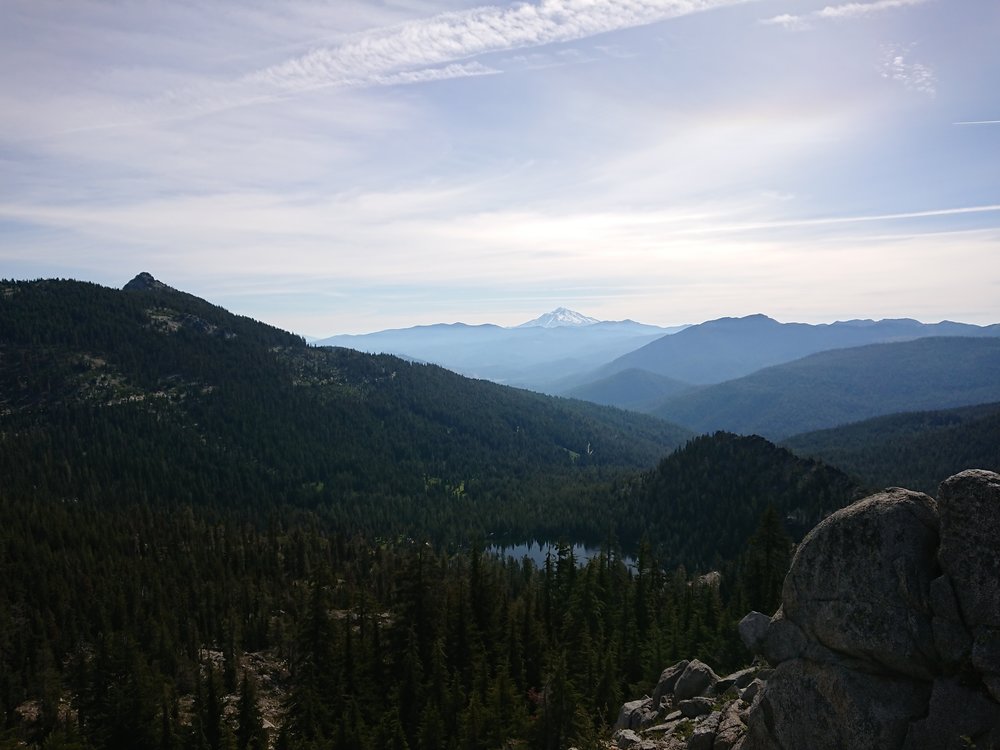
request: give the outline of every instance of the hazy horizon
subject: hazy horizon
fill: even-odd
[[[725,318],[740,318],[761,315],[771,318],[780,323],[803,323],[813,325],[827,325],[838,323],[861,321],[877,322],[890,319],[910,319],[925,324],[932,324],[945,322],[966,323],[971,322],[949,318],[935,320],[922,320],[903,315],[877,319],[865,318],[845,318],[834,320],[781,320],[762,311],[739,316],[718,316],[701,320],[676,323],[663,323],[627,318],[613,320],[607,319],[598,322],[623,322],[627,320],[641,324],[656,326],[666,329],[689,327]],[[531,320],[512,323],[497,323],[493,321],[485,321],[478,323],[469,323],[463,320],[441,320],[432,322],[408,324],[370,331],[337,333],[322,335],[294,331],[313,339],[330,338],[337,335],[358,336],[392,330],[403,330],[416,327],[426,327],[438,325],[467,325],[471,326],[494,325],[508,329],[519,328]],[[970,323],[975,325],[989,325],[1000,323],[1000,319],[986,323]],[[572,310],[576,312],[586,315],[586,311]]]
[[[490,4],[459,0],[293,0],[199,3],[10,0],[4,5],[0,57],[9,73],[0,84],[0,265],[3,278],[72,277],[119,287],[140,271],[242,314],[316,337],[456,321],[514,326],[562,305],[603,321],[625,319],[665,326],[760,313],[788,323],[895,317],[988,324],[1000,320],[1000,57],[996,44],[1000,5],[989,0],[948,3],[943,0],[539,0]]]

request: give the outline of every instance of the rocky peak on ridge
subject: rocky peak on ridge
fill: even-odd
[[[121,288],[125,291],[178,291],[156,279],[149,272],[141,272]]]

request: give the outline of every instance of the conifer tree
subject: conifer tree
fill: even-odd
[[[335,652],[336,644],[335,631],[329,616],[327,591],[320,577],[311,586],[308,608],[296,639],[292,670],[292,682],[286,705],[286,720],[283,730],[291,740],[312,742],[325,740],[332,737],[338,717],[333,708],[333,700],[339,680],[339,672]]]
[[[259,708],[256,681],[249,672],[244,672],[240,685],[238,712],[238,723],[236,739],[237,750],[267,750],[268,744],[267,735]]]
[[[785,531],[781,520],[773,505],[768,505],[761,517],[755,532],[748,542],[745,557],[743,580],[747,609],[756,610],[769,614],[774,612],[780,603],[782,585],[790,563],[792,542]]]

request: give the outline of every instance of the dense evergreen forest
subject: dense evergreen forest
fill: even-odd
[[[101,503],[176,502],[265,509],[279,502],[320,510],[331,525],[379,535],[412,534],[454,543],[479,536],[517,540],[548,535],[554,528],[575,535],[580,525],[577,501],[625,471],[649,466],[690,436],[686,431],[656,419],[464,378],[441,368],[341,349],[310,348],[298,337],[238,316],[163,285],[122,291],[76,281],[0,283],[0,406],[3,410],[0,467],[8,491],[19,496],[37,493]],[[587,520],[591,538],[600,539],[607,531],[607,513]]]
[[[1000,402],[955,409],[897,414],[792,437],[782,443],[800,455],[812,456],[835,465],[856,476],[870,487],[901,486],[935,494],[938,486],[945,479],[969,467],[1000,471]]]
[[[476,550],[447,555],[420,541],[379,543],[323,533],[319,518],[296,510],[272,514],[260,530],[232,511],[209,512],[192,508],[99,508],[81,502],[5,500],[0,537],[6,566],[0,579],[0,708],[8,732],[0,747],[17,747],[20,740],[63,748],[261,748],[262,717],[282,726],[270,738],[288,748],[496,748],[511,740],[525,747],[587,746],[615,716],[623,699],[650,689],[665,664],[698,654],[721,670],[747,661],[733,624],[748,608],[773,609],[791,548],[775,513],[766,514],[746,553],[724,569],[721,581],[690,581],[681,569],[668,576],[644,545],[633,574],[613,546],[581,567],[566,544],[539,569],[531,561],[499,560]]]
[[[718,433],[699,437],[661,461],[656,469],[642,474],[618,491],[622,517],[617,527],[626,539],[641,536],[645,528],[656,538],[656,550],[666,565],[684,565],[701,571],[717,568],[744,547],[760,517],[770,507],[781,516],[786,529],[797,540],[827,515],[864,495],[857,482],[842,472],[815,460],[802,459],[760,437]]]
[[[622,700],[647,691],[664,665],[697,655],[721,671],[747,661],[732,626],[748,609],[773,610],[795,537],[814,519],[856,497],[858,489],[845,475],[756,439],[721,433],[700,438],[654,418],[462,378],[440,368],[339,349],[310,349],[300,338],[228,312],[148,279],[123,291],[69,281],[0,282],[0,736],[0,747],[107,748],[411,748],[588,747],[615,716]],[[484,553],[490,543],[530,539],[566,540],[543,566]],[[572,558],[572,541],[603,545],[603,554],[585,563]]]

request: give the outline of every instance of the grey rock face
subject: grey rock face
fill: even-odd
[[[973,629],[979,626],[1000,627],[1000,475],[980,470],[967,470],[948,479],[940,486],[938,506],[941,539],[937,557],[943,571],[947,573],[954,587],[964,623]]]
[[[777,664],[791,659],[803,657],[809,645],[809,641],[799,626],[788,620],[784,613],[783,608],[780,607],[770,622],[762,642],[762,648],[761,652],[770,664]]]
[[[714,741],[716,736],[721,716],[720,712],[713,712],[704,719],[695,729],[688,741],[687,750],[713,750]]]
[[[678,702],[704,694],[718,682],[720,678],[710,667],[696,659],[690,662],[676,681],[674,692],[674,699]]]
[[[737,743],[741,741],[746,731],[746,727],[740,716],[738,702],[734,701],[726,707],[722,713],[712,748],[712,750],[731,750]]]
[[[990,747],[986,743],[989,733],[1000,727],[1000,715],[995,704],[984,695],[982,690],[962,684],[958,678],[934,680],[927,716],[911,724],[903,745],[903,750],[963,750],[971,745],[980,748]]]
[[[779,665],[751,710],[744,750],[774,750],[778,748],[800,748],[812,750],[883,750],[900,747],[911,721],[920,718],[926,709],[930,690],[929,683],[914,680],[890,678],[856,672],[833,664],[817,664],[800,658]]]
[[[769,622],[755,612],[740,622],[741,637],[776,668],[745,670],[721,679],[700,661],[682,662],[662,673],[657,696],[677,712],[641,741],[661,750],[683,747],[685,735],[688,750],[938,750],[1000,750],[1000,474],[968,470],[942,483],[940,500],[894,487],[835,513],[811,531],[799,546],[784,584],[782,605]],[[648,699],[627,704],[622,716],[641,716],[663,708]]]
[[[771,618],[761,612],[752,611],[743,617],[738,624],[738,632],[743,643],[750,652],[756,655],[763,653],[764,638],[767,633]]]
[[[694,718],[712,713],[713,702],[710,698],[702,697],[696,697],[679,702],[678,707],[682,715],[686,718]]]
[[[715,687],[716,694],[721,695],[731,688],[739,690],[744,688],[751,683],[759,670],[753,667],[749,667],[738,671],[720,678]]]
[[[928,496],[896,488],[864,499],[833,514],[810,532],[798,548],[783,587],[783,615],[798,626],[809,639],[834,652],[868,663],[873,670],[885,670],[923,679],[932,677],[938,658],[934,645],[929,597],[930,580],[937,576],[934,555],[938,540],[938,525],[934,500]]]
[[[651,698],[648,697],[623,704],[614,728],[618,730],[637,730],[648,724],[655,719],[656,711]]]
[[[971,655],[972,666],[981,673],[993,674],[1000,673],[1000,628],[979,626],[976,631],[976,636]]]
[[[930,599],[933,613],[932,628],[935,645],[944,667],[951,671],[957,671],[970,655],[972,644],[972,637],[962,620],[954,590],[950,579],[946,573],[931,581],[930,588]]]
[[[777,667],[766,683],[756,681],[743,692],[743,701],[753,701],[745,716],[747,731],[741,750],[789,750],[793,748],[870,750],[957,750],[972,747],[1000,750],[1000,475],[982,471],[965,471],[942,484],[939,500],[896,488],[859,502],[830,516],[809,533],[798,549],[784,585],[782,606],[772,619],[764,639],[764,653]]]
[[[764,687],[766,683],[759,679],[755,679],[742,691],[741,696],[742,702],[749,705],[753,703],[757,695]]]
[[[614,738],[617,747],[623,750],[630,750],[633,748],[638,748],[643,739],[634,731],[629,729],[624,729],[616,732]]]
[[[658,708],[663,697],[674,692],[677,681],[689,664],[689,660],[682,660],[664,670],[661,674],[653,695],[653,706]]]
[[[941,522],[941,542],[937,557],[941,567],[951,581],[958,607],[960,620],[972,635],[971,666],[983,676],[983,680],[994,700],[1000,701],[1000,475],[980,470],[968,470],[954,476],[942,483],[939,494],[939,511]],[[962,632],[952,622],[949,630],[941,626],[943,642],[956,645],[955,655],[964,655],[957,645],[965,645],[957,633]]]

